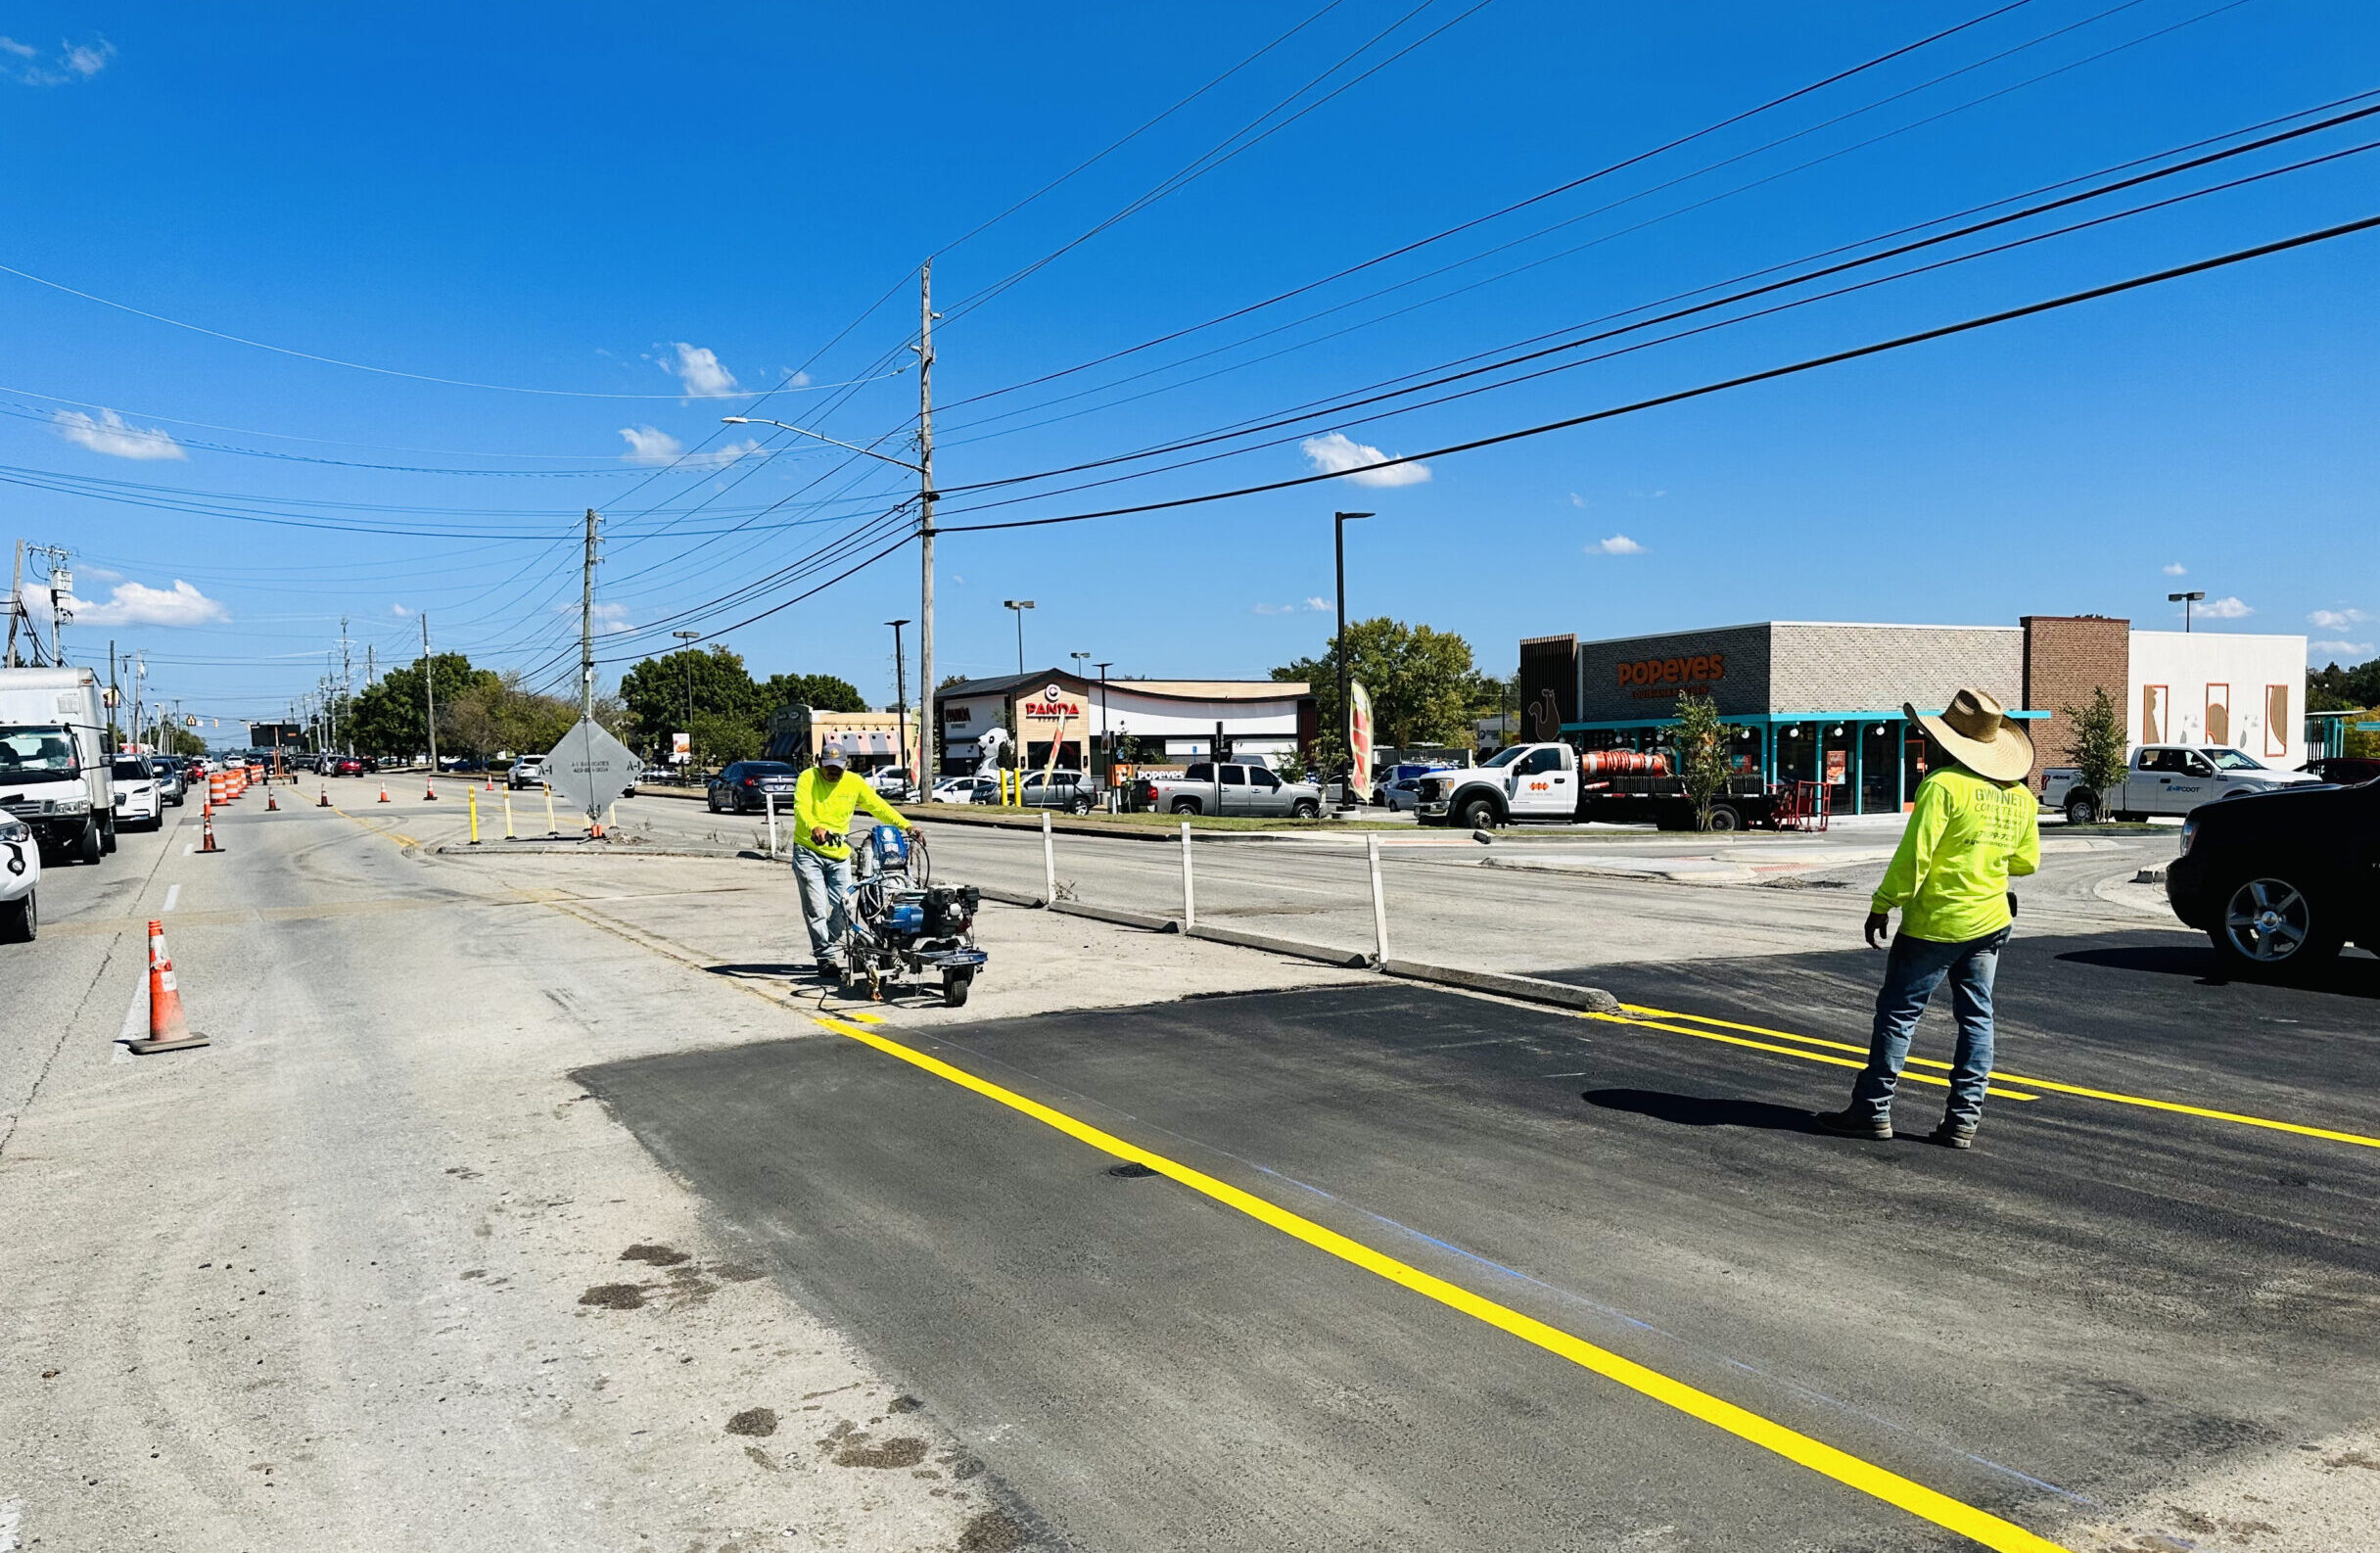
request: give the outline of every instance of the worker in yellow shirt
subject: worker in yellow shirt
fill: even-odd
[[[1818,1117],[1819,1126],[1840,1136],[1892,1139],[1891,1102],[1915,1028],[1937,988],[1949,979],[1957,1033],[1948,1110],[1929,1140],[1957,1150],[1973,1147],[1993,1060],[1993,989],[1998,952],[2011,933],[2014,902],[2007,880],[2036,871],[2039,856],[2035,796],[2025,783],[2033,759],[2030,739],[1993,697],[1978,689],[1961,688],[1938,718],[1903,708],[1951,762],[1936,766],[1920,784],[1899,845],[1871,903],[1864,929],[1870,948],[1881,948],[1892,909],[1901,911],[1900,930],[1893,935],[1875,1011],[1869,1060],[1855,1081],[1849,1108]]]
[[[882,799],[866,781],[849,771],[846,753],[829,746],[797,779],[794,797],[794,840],[792,860],[814,960],[820,977],[832,978],[839,973],[833,956],[849,929],[846,902],[852,881],[849,830],[856,811],[863,808],[882,823],[908,829],[911,824]]]

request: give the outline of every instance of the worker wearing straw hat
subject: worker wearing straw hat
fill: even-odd
[[[1993,990],[1998,953],[2012,929],[2015,901],[2007,880],[2036,871],[2039,855],[2035,795],[2024,783],[2033,760],[2030,739],[1987,692],[1962,687],[1938,717],[1903,708],[1944,757],[1920,783],[1899,846],[1871,903],[1864,929],[1870,948],[1882,948],[1893,909],[1901,913],[1900,930],[1892,937],[1875,1011],[1869,1060],[1855,1081],[1849,1107],[1818,1117],[1819,1126],[1837,1135],[1879,1140],[1892,1139],[1891,1103],[1915,1028],[1937,987],[1949,980],[1957,1036],[1947,1111],[1929,1140],[1955,1149],[1971,1148],[1981,1116],[1993,1059]]]

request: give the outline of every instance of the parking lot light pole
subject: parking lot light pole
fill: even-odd
[[[1337,692],[1344,756],[1349,769],[1348,779],[1351,789],[1358,776],[1352,772],[1353,738],[1350,697],[1350,666],[1347,657],[1343,530],[1345,522],[1370,518],[1375,513],[1338,511],[1333,513],[1334,525],[1336,633],[1335,651],[1337,674]]]
[[[2170,602],[2176,601],[2185,603],[2185,634],[2189,634],[2191,629],[2191,606],[2194,602],[2204,600],[2207,594],[2203,589],[2169,593],[2168,598]]]
[[[1076,662],[1076,673],[1079,680],[1085,678],[1084,667],[1091,654],[1085,651],[1072,651],[1069,655]],[[1088,734],[1086,729],[1086,747],[1083,753],[1084,767],[1087,771],[1091,764]]]
[[[1022,612],[1036,608],[1035,600],[1003,600],[1003,606],[1015,613],[1017,645],[1017,672],[1021,680],[1025,670],[1024,650],[1022,633]]]
[[[1100,733],[1103,749],[1103,762],[1102,784],[1112,790],[1114,776],[1114,740],[1108,725],[1107,706],[1108,674],[1114,660],[1096,663],[1101,672],[1100,686]]]
[[[902,628],[910,622],[906,617],[887,622],[895,634],[896,665],[897,738],[900,765],[906,771],[909,765],[907,734],[906,677],[902,633]],[[921,788],[923,784],[922,772],[919,776]]]

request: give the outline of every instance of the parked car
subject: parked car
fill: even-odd
[[[1019,797],[1023,807],[1055,809],[1076,815],[1088,814],[1097,806],[1102,789],[1095,776],[1077,770],[1060,769],[1049,772],[1027,772],[1023,776]],[[993,779],[975,793],[974,802],[981,804],[998,804],[1002,797],[997,779]]]
[[[1187,815],[1319,817],[1322,810],[1322,789],[1314,782],[1288,782],[1265,767],[1235,763],[1194,762],[1180,776],[1156,776],[1141,779],[1136,799],[1142,809]]]
[[[774,794],[780,811],[790,807],[799,774],[788,763],[770,761],[741,761],[731,763],[708,782],[707,803],[713,813],[758,811],[767,807],[768,795]]]
[[[1387,808],[1393,813],[1417,811],[1420,805],[1420,776],[1399,777],[1384,784],[1376,796],[1378,806]]]
[[[2311,784],[2204,805],[2191,812],[2183,827],[2181,852],[2167,869],[2167,897],[2180,920],[2207,933],[2218,959],[2237,974],[2277,974],[2316,968],[2350,940],[2380,951],[2380,782],[2350,786]]]
[[[165,756],[149,756],[146,761],[158,780],[163,801],[169,806],[181,806],[186,800],[188,780],[184,764],[178,758]]]
[[[2154,816],[2181,816],[2211,800],[2229,799],[2317,780],[2307,773],[2275,771],[2233,747],[2221,745],[2193,746],[2145,745],[2135,751],[2124,778],[2104,795],[2092,790],[2074,768],[2047,768],[2042,775],[2044,806],[2064,811],[2070,824],[2090,824],[2105,817],[2126,822]]]
[[[41,870],[41,851],[29,824],[0,815],[0,942],[29,942],[38,935],[37,888]]]
[[[887,767],[863,774],[864,778],[879,795],[894,803],[915,801],[917,789],[906,768]]]
[[[519,758],[512,765],[507,774],[507,787],[517,790],[540,785],[544,779],[544,764],[547,757],[543,755],[532,755]]]
[[[965,804],[980,802],[998,802],[998,779],[991,776],[967,776],[944,779],[935,785],[930,798],[930,802]]]
[[[152,829],[162,825],[163,795],[160,779],[144,757],[120,755],[114,758],[111,772],[115,817],[118,827],[136,824]]]
[[[2345,785],[2354,785],[2380,778],[2380,758],[2342,756],[2313,760],[2298,769],[2312,776],[2321,781]]]

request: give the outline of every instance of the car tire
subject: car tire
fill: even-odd
[[[717,792],[714,790],[706,794],[706,803],[710,813],[716,815],[721,812]]]
[[[2235,975],[2250,977],[2276,976],[2315,967],[2334,958],[2344,944],[2344,933],[2324,902],[2297,884],[2274,874],[2240,877],[2219,893],[2219,916],[2208,931],[2218,960]]]
[[[116,853],[118,843],[117,827],[113,824],[102,825],[102,849],[103,855]]]
[[[16,901],[0,903],[0,942],[20,943],[35,941],[38,934],[37,886]]]
[[[1194,816],[1203,813],[1200,801],[1194,798],[1183,797],[1174,800],[1170,806],[1172,814]]]
[[[1087,797],[1078,796],[1069,800],[1065,807],[1065,812],[1072,816],[1087,816],[1093,808],[1091,800]]]
[[[2086,794],[2071,795],[2066,802],[2064,811],[2068,824],[2076,825],[2088,825],[2096,823],[2099,816],[2097,801],[2092,795]]]
[[[1482,797],[1467,802],[1461,813],[1461,824],[1475,830],[1493,829],[1503,823],[1502,809],[1493,800]]]
[[[1291,812],[1293,818],[1304,820],[1313,820],[1320,818],[1320,806],[1318,802],[1308,799],[1300,799],[1293,804]]]
[[[75,858],[86,866],[96,866],[105,854],[101,829],[97,823],[87,821],[84,831],[75,849]]]
[[[1707,819],[1707,829],[1712,832],[1735,832],[1743,828],[1743,820],[1739,811],[1729,804],[1713,804],[1710,808]]]

